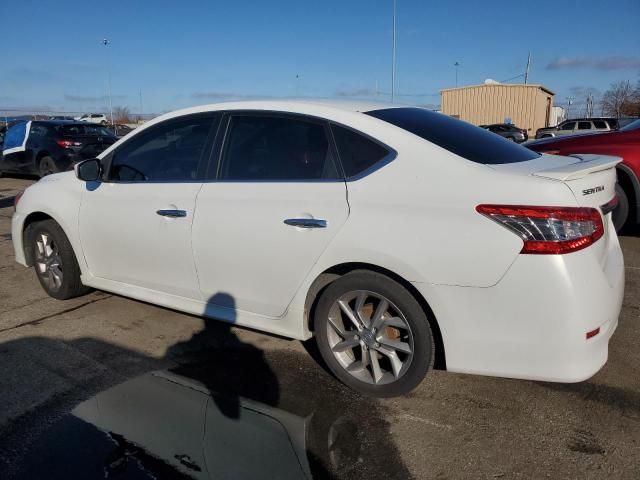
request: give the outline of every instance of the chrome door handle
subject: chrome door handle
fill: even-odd
[[[284,222],[287,225],[294,226],[302,228],[327,228],[327,221],[322,219],[297,218],[292,218],[290,219],[285,219]]]
[[[184,210],[167,209],[163,209],[161,210],[157,210],[157,214],[161,216],[172,218],[182,218],[187,216],[187,212]]]

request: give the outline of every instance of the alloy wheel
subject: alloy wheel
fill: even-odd
[[[43,282],[50,291],[57,291],[62,287],[63,275],[62,261],[58,247],[50,235],[45,232],[38,233],[35,243],[35,258],[36,270]]]
[[[338,362],[348,373],[359,380],[370,384],[379,385],[395,382],[407,372],[413,358],[414,346],[413,334],[404,314],[388,299],[380,294],[365,290],[345,292],[331,307],[327,324],[327,335],[331,351]]]

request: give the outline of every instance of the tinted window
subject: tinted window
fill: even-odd
[[[206,147],[209,143],[208,136],[219,116],[199,116],[167,121],[149,130],[133,137],[120,148],[116,150],[111,162],[110,179],[118,181],[184,181],[197,179],[200,162],[206,160],[209,151]]]
[[[37,136],[41,137],[47,135],[48,131],[47,127],[44,125],[40,124],[32,123],[29,133],[30,136]]]
[[[360,174],[377,163],[390,153],[388,149],[368,138],[349,129],[336,125],[331,126],[337,147],[340,159],[347,178]]]
[[[589,130],[593,127],[591,127],[591,122],[578,122],[578,129],[581,130]]]
[[[608,127],[605,121],[598,120],[594,120],[593,123],[596,129],[605,129]]]
[[[563,130],[573,130],[575,127],[575,122],[569,122],[564,124],[563,124],[560,129]]]
[[[231,118],[227,136],[220,178],[224,180],[248,181],[305,180],[336,179],[339,177],[323,124],[299,119],[281,117],[237,115]]]
[[[508,140],[467,123],[442,114],[419,108],[392,108],[388,109],[371,111],[368,114],[404,129],[455,154],[473,162],[485,164],[495,164],[512,163],[530,160],[539,156],[539,154]]]
[[[58,127],[58,131],[64,136],[113,136],[113,133],[106,128],[102,126],[93,124],[79,124],[63,125]]]

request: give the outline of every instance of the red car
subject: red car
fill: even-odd
[[[613,213],[613,219],[616,230],[620,230],[627,224],[640,224],[640,118],[616,131],[564,137],[545,138],[526,144],[528,148],[541,153],[564,155],[587,153],[612,155],[622,157],[624,161],[617,166],[618,180],[616,191],[619,203]]]

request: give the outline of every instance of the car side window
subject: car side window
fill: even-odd
[[[296,118],[262,115],[232,115],[228,127],[219,180],[240,181],[260,181],[331,180],[342,179],[338,172],[330,144],[327,137],[325,124]]]
[[[578,122],[578,129],[581,130],[588,130],[592,129],[592,127],[591,122],[587,121],[581,121],[583,122]]]
[[[596,129],[607,129],[608,127],[605,121],[602,121],[594,120],[593,123]]]
[[[170,182],[198,180],[201,162],[207,161],[210,150],[210,134],[219,121],[219,115],[199,115],[185,118],[171,119],[153,127],[148,131],[134,136],[114,152],[110,165],[109,180],[114,181],[141,182],[149,181]]]
[[[47,132],[47,127],[44,125],[36,124],[32,124],[29,133],[30,136],[35,137],[42,137],[46,136]]]
[[[387,148],[363,135],[352,130],[332,123],[331,127],[336,143],[340,160],[347,178],[358,175],[370,168],[387,156],[390,152]]]
[[[562,125],[561,130],[573,130],[575,127],[575,122],[570,122]]]

